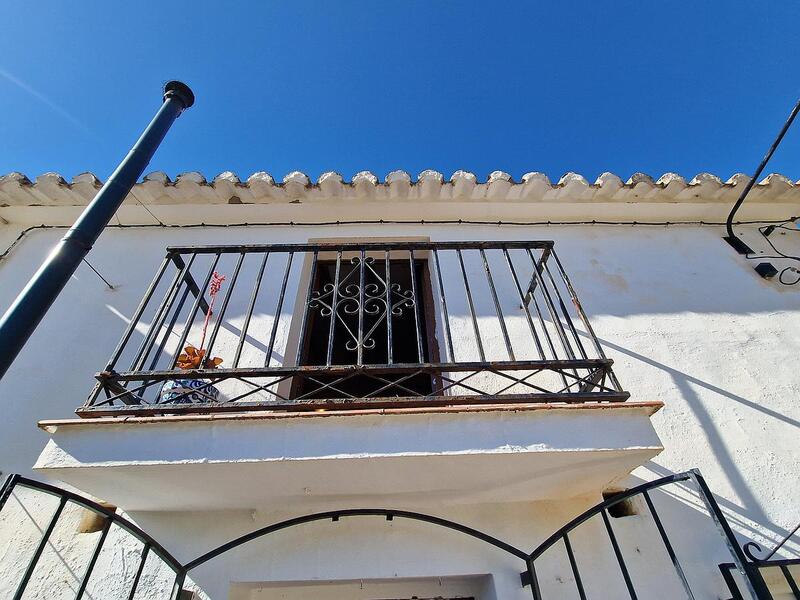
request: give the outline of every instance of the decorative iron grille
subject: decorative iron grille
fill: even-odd
[[[285,409],[289,410],[533,402],[618,402],[630,397],[621,388],[581,306],[552,242],[395,242],[171,247],[154,277],[87,402],[77,413],[87,416]],[[191,343],[204,350],[204,358],[219,357],[217,368],[204,364],[181,370],[181,352]]]
[[[751,561],[747,563],[747,568],[754,573],[762,587],[764,596],[768,598],[792,598],[796,600],[800,600],[800,558],[788,559],[758,559],[748,552],[748,544],[744,545],[743,551]],[[746,585],[737,569],[737,565],[733,563],[722,563],[718,567],[731,593],[731,600],[745,600],[747,592],[743,593]]]

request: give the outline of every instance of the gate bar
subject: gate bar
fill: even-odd
[[[87,568],[83,575],[81,583],[78,592],[76,593],[75,600],[81,600],[84,594],[90,578],[109,531],[113,520],[106,518],[102,530],[99,540],[98,540]]]
[[[53,531],[68,500],[66,496],[62,496],[58,506],[51,518],[49,523],[41,538],[32,558],[29,562],[25,572],[18,586],[13,599],[17,600],[21,599],[26,589],[30,579]]]

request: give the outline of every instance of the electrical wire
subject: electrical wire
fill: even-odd
[[[748,194],[757,181],[769,161],[780,144],[797,115],[800,110],[800,102],[799,100],[790,113],[782,128],[754,173],[752,177],[748,182],[730,212],[726,221],[726,226],[728,237],[731,242],[736,239],[733,229],[733,218],[746,198]]]
[[[115,288],[85,257],[84,257],[82,260],[107,286],[110,290],[114,290]]]
[[[777,249],[773,242],[769,239],[769,235],[776,229],[783,229],[787,231],[796,232],[800,233],[800,229],[790,227],[786,227],[786,223],[796,223],[800,218],[795,217],[778,224],[770,224],[757,228],[760,234],[771,248],[775,252],[776,256],[765,255],[761,254],[749,254],[744,257],[749,260],[772,259],[787,259],[796,261],[800,264],[800,256],[789,255],[784,253]],[[783,268],[778,275],[778,280],[782,285],[789,286],[797,285],[800,281],[800,269],[793,266],[789,266]],[[784,278],[789,272],[798,274],[794,281],[786,281]]]
[[[161,219],[156,216],[138,197],[134,191],[133,186],[130,190],[130,194],[133,196],[137,203],[157,221],[160,226],[167,226],[161,220]]]
[[[169,229],[264,227],[309,227],[363,225],[382,225],[386,224],[403,225],[461,225],[529,227],[534,226],[648,226],[657,227],[680,226],[724,226],[727,222],[697,220],[693,221],[615,221],[594,220],[574,221],[516,221],[459,219],[439,220],[389,220],[385,219],[373,220],[295,221],[248,222],[217,224],[213,223],[167,224],[153,215],[159,224],[110,224],[105,228],[113,229],[162,228]],[[0,260],[6,258],[17,245],[32,231],[68,229],[70,225],[51,225],[41,224],[28,227],[20,232],[16,239],[0,254]],[[790,219],[737,221],[735,225],[751,225],[760,224],[765,226],[774,225],[779,226],[799,220],[800,217],[791,217]]]
[[[154,214],[134,195],[138,202],[159,224],[109,224],[107,228],[120,229],[143,228],[225,228],[248,227],[298,227],[395,224],[400,225],[467,225],[520,226],[654,226],[662,227],[673,226],[716,226],[727,225],[727,222],[694,221],[672,221],[650,222],[628,221],[600,221],[596,220],[582,221],[512,221],[468,220],[462,219],[452,220],[347,220],[304,222],[293,221],[217,224],[194,223],[190,224],[166,224]],[[800,217],[793,217],[789,219],[774,221],[738,221],[736,225],[763,224],[757,229],[777,255],[749,254],[745,256],[748,260],[779,259],[788,259],[800,262],[800,257],[784,254],[775,247],[768,236],[776,229],[799,232],[796,228],[785,227],[787,223],[796,223]],[[30,232],[42,229],[65,229],[69,226],[41,224],[29,227],[21,231],[17,238],[0,254],[0,261],[6,258],[13,250]],[[778,280],[783,286],[792,286],[800,283],[800,269],[790,266],[779,271]],[[116,289],[84,258],[85,262],[111,290]],[[792,281],[785,279],[788,273],[794,273],[798,276]]]

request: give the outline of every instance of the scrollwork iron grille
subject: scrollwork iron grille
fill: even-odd
[[[786,559],[776,559],[772,558],[760,559],[752,553],[750,546],[759,548],[757,544],[751,542],[743,546],[744,553],[750,561],[746,563],[748,569],[757,575],[759,583],[763,586],[765,598],[781,598],[788,597],[800,600],[800,558]],[[733,563],[722,563],[718,567],[731,593],[731,600],[744,600],[743,587],[741,577],[737,577],[737,566]]]
[[[86,404],[77,411],[81,416],[168,414],[275,409],[299,410],[488,403],[625,401],[629,396],[621,388],[581,306],[552,242],[395,242],[171,247],[152,281]],[[177,369],[178,355],[187,344],[197,344],[201,339],[207,356],[223,359],[218,368]],[[226,277],[212,310],[209,289],[216,272]]]

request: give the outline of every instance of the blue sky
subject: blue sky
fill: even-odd
[[[605,170],[620,174],[678,172],[687,177],[706,170],[726,178],[737,171],[752,172],[800,94],[800,3],[796,0],[493,2],[446,1],[388,2],[152,2],[40,2],[5,0],[0,49],[0,173],[19,170],[31,176],[56,170],[69,178],[88,169],[105,179],[158,107],[162,82],[176,77],[192,85],[198,103],[177,121],[148,169],[175,174],[197,169],[209,177],[228,169],[243,177],[264,169],[279,179],[290,170],[301,170],[313,177],[332,169],[349,178],[359,170],[371,170],[381,178],[398,167],[414,175],[429,167],[449,175],[458,168],[473,171],[483,180],[491,170],[505,170],[517,179],[526,171],[544,171],[555,181],[566,171],[578,171],[591,180]],[[800,121],[767,168],[800,180]]]

